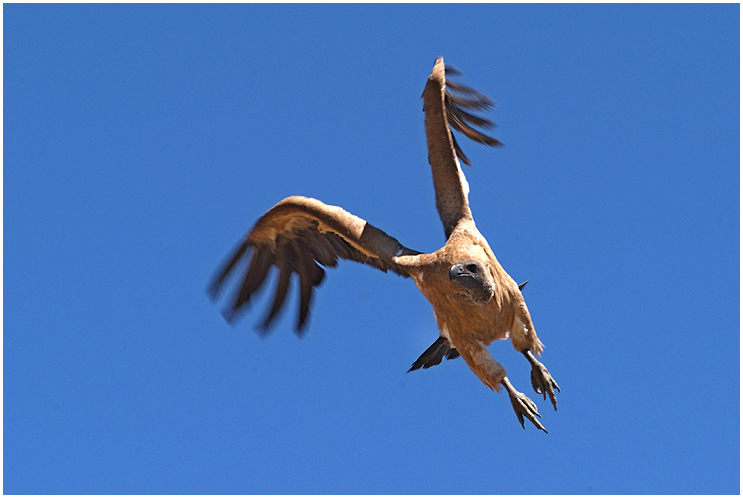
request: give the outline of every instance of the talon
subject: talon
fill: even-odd
[[[541,417],[534,402],[521,392],[515,390],[508,379],[504,378],[502,383],[507,390],[514,410],[523,429],[525,429],[524,418],[525,417],[539,429],[547,433],[549,432],[544,427],[537,419]]]
[[[532,387],[537,394],[543,394],[543,400],[546,400],[548,395],[555,410],[557,410],[557,403],[556,396],[554,391],[560,392],[560,388],[555,381],[545,366],[541,363],[532,355],[530,351],[526,350],[523,353],[532,365],[531,378]]]

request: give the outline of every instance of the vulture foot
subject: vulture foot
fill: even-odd
[[[537,394],[542,394],[544,400],[548,394],[555,410],[557,410],[557,404],[555,390],[560,393],[560,388],[544,365],[538,361],[530,351],[526,350],[523,353],[532,365],[531,378],[532,387]]]
[[[507,378],[503,378],[502,384],[508,392],[512,405],[520,423],[525,430],[524,417],[525,417],[535,425],[539,429],[547,433],[547,431],[541,423],[536,419],[542,417],[539,414],[535,403],[522,393],[516,390],[510,383]]]

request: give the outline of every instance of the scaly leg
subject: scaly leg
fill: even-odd
[[[542,394],[545,401],[548,394],[555,410],[557,410],[557,405],[556,396],[554,391],[555,389],[560,393],[560,388],[544,365],[538,361],[531,351],[525,350],[521,352],[525,356],[532,366],[531,377],[532,386],[536,393]]]
[[[524,417],[525,417],[535,425],[539,429],[547,433],[547,431],[537,419],[537,417],[541,418],[534,402],[530,400],[527,396],[515,389],[511,384],[507,377],[504,377],[501,382],[508,392],[512,405],[520,423],[525,430]]]

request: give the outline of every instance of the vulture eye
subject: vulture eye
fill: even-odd
[[[467,271],[471,272],[472,273],[477,273],[478,269],[477,265],[471,263],[467,265],[466,266]]]

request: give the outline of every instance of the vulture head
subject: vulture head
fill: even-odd
[[[449,280],[466,291],[473,303],[480,305],[486,305],[492,298],[494,293],[495,285],[492,275],[480,261],[469,259],[449,267]]]

